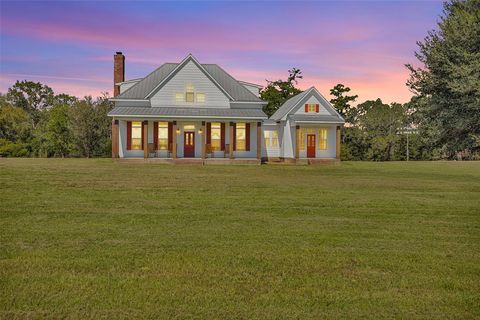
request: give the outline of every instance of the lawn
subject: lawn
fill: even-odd
[[[338,166],[191,166],[113,162],[107,159],[0,159],[0,318],[13,319],[342,319],[350,318],[457,319],[480,319],[480,162],[431,162],[387,163],[345,162]]]

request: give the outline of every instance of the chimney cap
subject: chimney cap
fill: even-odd
[[[116,53],[117,55],[121,55],[123,53],[121,51],[117,51]]]

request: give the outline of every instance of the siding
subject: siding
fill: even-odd
[[[229,108],[230,106],[228,97],[196,66],[194,62],[190,61],[151,98],[151,103],[152,107],[171,106],[194,107],[196,106],[204,108],[212,107],[219,108]],[[175,96],[177,92],[185,93],[187,84],[192,84],[196,93],[205,93],[205,103],[188,103],[184,102],[180,103],[176,103]]]
[[[299,109],[295,112],[295,114],[308,115],[331,115],[329,111],[323,106],[321,102],[320,102],[312,95],[306,102],[301,105]],[[305,104],[319,104],[319,113],[313,112],[305,112]]]

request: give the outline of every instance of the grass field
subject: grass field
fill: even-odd
[[[185,166],[120,163],[105,159],[0,159],[0,318],[11,319],[311,319],[339,318],[468,319],[480,318],[480,162],[343,163],[339,166]]]

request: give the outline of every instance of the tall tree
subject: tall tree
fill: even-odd
[[[407,84],[415,95],[412,101],[418,114],[419,128],[422,136],[429,135],[432,140],[430,144],[443,152],[445,157],[452,158],[459,156],[475,158],[480,152],[480,4],[480,0],[454,0],[444,4],[444,13],[438,24],[439,30],[430,31],[423,42],[418,42],[419,51],[414,54],[423,66],[419,68],[407,64],[411,74]]]
[[[350,103],[355,101],[358,97],[358,95],[348,95],[346,94],[352,90],[348,87],[347,87],[342,84],[337,84],[330,90],[330,94],[334,97],[330,101],[335,108],[344,119],[348,123],[353,123],[355,115],[354,114],[355,109]]]
[[[288,70],[289,74],[287,80],[281,80],[271,81],[267,80],[268,84],[260,93],[260,97],[269,103],[265,106],[264,105],[263,111],[270,117],[285,101],[303,91],[295,87],[296,84],[298,84],[298,79],[303,79],[302,73],[298,68],[292,68],[294,69]]]
[[[58,156],[65,157],[69,155],[72,149],[72,143],[73,137],[69,115],[69,106],[65,105],[57,105],[48,110],[49,116],[46,122],[46,148],[49,156]]]
[[[5,100],[14,106],[24,109],[30,116],[33,122],[34,127],[39,121],[41,117],[40,112],[52,106],[54,102],[54,93],[52,89],[46,85],[36,82],[28,81],[17,81],[12,87],[8,89]]]

